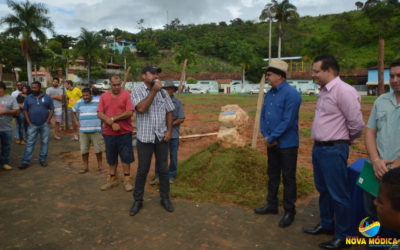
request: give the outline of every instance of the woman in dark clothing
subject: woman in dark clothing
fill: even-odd
[[[19,124],[19,132],[21,136],[21,140],[20,144],[26,144],[25,140],[24,139],[24,134],[26,135],[28,125],[24,116],[23,109],[23,104],[26,97],[30,94],[31,94],[31,90],[29,86],[24,85],[22,89],[22,93],[18,95],[17,99],[17,103],[18,103],[20,108],[19,117],[20,118],[19,121],[18,126]]]

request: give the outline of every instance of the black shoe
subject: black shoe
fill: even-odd
[[[43,167],[47,167],[48,165],[46,161],[42,161],[44,162],[40,162],[40,165]]]
[[[138,213],[141,208],[142,208],[143,204],[143,202],[141,201],[134,201],[134,202],[130,210],[130,216],[133,216]]]
[[[295,213],[293,213],[285,212],[283,217],[282,218],[279,223],[279,227],[287,227],[291,225],[294,220],[295,216]]]
[[[278,211],[277,207],[274,207],[270,205],[266,205],[263,207],[253,209],[255,210],[253,211],[257,214],[278,214]]]
[[[337,239],[339,238],[334,238],[333,240],[326,242],[320,243],[319,246],[320,248],[331,249],[337,249],[348,248],[352,245],[347,245],[345,241],[346,240]]]
[[[314,235],[325,234],[333,234],[334,232],[333,230],[329,230],[324,228],[319,224],[318,224],[313,228],[305,228],[302,230],[306,233]]]
[[[22,163],[18,168],[22,170],[23,169],[25,169],[29,167],[31,165],[24,163]]]
[[[171,199],[162,199],[161,201],[161,205],[169,212],[173,212],[174,210],[174,209],[170,200]]]

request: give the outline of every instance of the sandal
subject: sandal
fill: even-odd
[[[88,169],[82,169],[78,172],[81,174],[87,173],[88,171]]]

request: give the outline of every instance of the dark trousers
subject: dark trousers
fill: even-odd
[[[281,179],[281,172],[283,177],[284,192],[283,203],[285,211],[291,213],[295,213],[295,203],[297,198],[296,177],[296,168],[298,151],[298,147],[286,148],[281,149],[277,147],[273,147],[268,149],[267,148],[268,158],[268,171],[267,171],[269,179],[268,183],[268,187],[267,204],[277,207],[278,203],[277,195]]]
[[[138,166],[136,178],[135,187],[133,195],[135,201],[143,201],[144,191],[147,175],[149,171],[153,153],[155,153],[156,162],[155,166],[159,173],[160,187],[159,187],[161,199],[169,199],[169,194],[170,188],[169,184],[168,167],[168,143],[163,141],[161,142],[156,138],[155,143],[143,143],[138,140],[137,142],[138,162]]]
[[[320,194],[319,200],[320,216],[320,225],[324,228],[330,230],[335,229],[336,237],[343,240],[351,231],[351,194],[348,176],[347,162],[349,154],[349,144],[338,144],[331,146],[321,146],[313,145],[312,161],[314,170],[314,179],[316,188]]]

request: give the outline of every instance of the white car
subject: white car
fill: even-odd
[[[258,94],[260,90],[258,89],[260,88],[256,88],[256,89],[249,90],[251,91],[248,93],[253,94]],[[267,92],[267,91],[264,87],[264,94],[268,93]]]
[[[97,83],[93,85],[95,86],[94,87],[102,90],[106,90],[111,89],[110,85],[109,84],[101,83]]]
[[[311,95],[309,96],[316,95],[318,96],[319,92],[319,91],[318,87],[317,89],[307,89],[305,92],[306,95]]]
[[[194,88],[190,88],[189,92],[193,94],[206,94],[207,92],[206,90],[198,88],[192,87]]]

